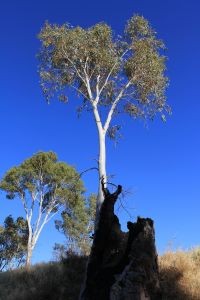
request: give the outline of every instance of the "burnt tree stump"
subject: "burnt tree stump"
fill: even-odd
[[[153,222],[150,218],[138,218],[136,223],[128,222],[127,225],[129,232],[126,233],[122,232],[118,217],[114,213],[114,206],[123,188],[119,185],[116,191],[112,194],[106,189],[102,182],[102,186],[104,193],[104,201],[101,208],[99,222],[94,238],[93,244],[88,262],[84,287],[80,296],[80,300],[161,300],[162,298],[160,293],[158,271],[157,254],[155,246],[155,236]]]

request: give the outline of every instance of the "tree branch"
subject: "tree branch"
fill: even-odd
[[[89,168],[83,171],[79,174],[79,178],[81,178],[82,175],[87,172],[91,170],[95,170],[99,171],[99,168],[95,167],[90,167],[92,168]]]
[[[107,76],[107,77],[103,85],[100,90],[99,95],[100,95],[107,84],[109,79],[112,74],[112,73],[114,70],[114,69],[116,66],[118,62],[118,59],[113,65],[110,71]],[[129,48],[124,51],[119,59],[121,60],[126,53],[131,49]]]
[[[95,101],[94,101],[96,105],[98,104],[99,100],[100,92],[99,87],[100,75],[97,76],[96,91],[96,97]]]
[[[27,218],[29,214],[28,211],[28,207],[27,207],[25,199],[23,194],[21,194],[21,197],[20,197],[25,211]]]
[[[95,103],[92,103],[94,116],[95,118],[96,123],[99,133],[103,131],[104,130],[103,127],[100,116],[98,111],[97,106]]]
[[[89,101],[91,100],[79,89],[75,86],[73,85],[70,86],[74,89],[79,93],[85,98]]]
[[[119,101],[122,97],[124,93],[124,92],[131,84],[132,79],[130,80],[129,80],[121,90],[116,98],[112,104],[109,112],[105,123],[103,129],[104,127],[104,131],[107,132],[108,128],[109,128],[110,122],[112,118],[112,116],[117,105]]]
[[[60,210],[61,212],[61,208],[54,213],[47,219],[45,224],[49,222],[55,215],[59,213]],[[59,205],[56,205],[53,209],[57,208]]]
[[[59,211],[59,210],[57,211],[49,217],[49,214],[50,216],[52,210],[58,206],[60,205],[56,205],[56,206],[51,208],[47,213],[42,223],[41,224],[41,225],[37,232],[35,232],[34,236],[34,240],[35,244],[36,244],[42,230],[45,224],[47,224]]]
[[[92,105],[93,103],[93,97],[91,88],[90,84],[90,80],[85,68],[84,67],[84,71],[86,82],[85,83],[88,93],[89,97],[89,101],[90,101]]]
[[[64,54],[64,55],[66,58],[70,63],[76,72],[78,76],[83,82],[83,84],[84,82],[86,86],[86,81],[85,80],[82,76],[72,60],[69,58],[66,52],[63,48],[62,46],[62,50]]]

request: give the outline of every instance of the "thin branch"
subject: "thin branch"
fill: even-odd
[[[120,205],[118,209],[118,210],[122,207],[129,217],[131,219],[135,218],[130,214],[130,213],[127,208],[123,205],[121,198],[119,196]]]
[[[97,76],[96,91],[96,97],[95,101],[94,101],[96,105],[98,104],[99,100],[100,92],[99,87],[100,75]]]
[[[89,101],[91,100],[79,89],[75,86],[73,85],[70,86],[74,89],[79,93],[85,98]]]
[[[111,185],[115,187],[116,188],[119,186],[110,182],[104,182],[108,185]]]
[[[43,221],[40,226],[39,228],[38,226],[38,230],[34,232],[34,235],[32,240],[34,240],[34,246],[36,244],[40,234],[43,228],[46,223],[46,221],[48,217],[48,216],[50,213],[51,212],[47,213]]]
[[[97,67],[96,68],[96,64],[92,71],[89,77],[89,79],[90,81],[92,77]]]
[[[108,74],[106,79],[103,85],[100,90],[99,95],[100,95],[107,84],[109,79],[112,74],[112,73],[114,70],[114,69],[116,66],[118,62],[118,60],[116,60],[116,61],[113,65],[109,73]],[[131,48],[127,49],[124,51],[119,59],[121,60],[126,53],[130,50],[130,49]]]
[[[90,101],[93,106],[93,97],[91,88],[90,84],[90,80],[88,75],[85,69],[84,70],[84,71],[86,79],[86,83],[85,84],[88,92],[89,98]]]
[[[88,68],[88,64],[87,63],[89,59],[89,57],[86,57],[84,69],[86,70]]]
[[[44,197],[44,191],[42,187],[41,182],[40,183],[40,187],[39,185],[40,191],[39,205],[39,209],[38,216],[36,224],[35,231],[37,233],[39,227],[43,212],[42,205],[43,207]]]
[[[91,167],[93,168],[89,168],[83,171],[79,174],[79,178],[81,178],[82,175],[87,172],[92,170],[96,170],[99,171],[99,168],[95,167]]]
[[[37,193],[34,197],[33,193],[31,193],[31,202],[30,215],[29,213],[30,218],[32,218],[34,207]]]
[[[49,222],[54,216],[60,212],[62,208],[61,208],[54,213],[46,220],[45,224]]]
[[[25,211],[27,218],[29,215],[28,208],[26,204],[25,198],[23,194],[21,194],[21,200]]]
[[[67,60],[70,62],[72,66],[75,70],[78,76],[85,84],[86,86],[86,81],[85,80],[82,76],[72,60],[69,58],[66,52],[62,46],[62,48],[63,52]]]
[[[105,123],[103,128],[106,133],[110,124],[110,122],[112,118],[112,116],[117,105],[119,101],[123,96],[125,90],[131,85],[132,79],[128,81],[121,90],[116,98],[112,104],[109,112]]]

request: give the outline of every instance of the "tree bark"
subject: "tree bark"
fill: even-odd
[[[112,194],[102,184],[104,195],[104,201],[101,208],[98,227],[95,233],[93,244],[87,267],[85,284],[80,296],[79,300],[157,300],[161,300],[158,276],[158,270],[157,255],[155,245],[155,236],[153,222],[150,218],[138,218],[136,223],[128,222],[127,225],[129,232],[125,233],[121,231],[121,227],[118,218],[114,213],[114,206],[119,194],[121,193],[122,187],[118,186],[116,192]]]
[[[104,197],[101,184],[102,180],[107,181],[106,174],[106,147],[105,140],[106,138],[105,133],[103,129],[98,129],[99,141],[99,156],[98,160],[99,176],[99,183],[97,199],[96,217],[97,223],[99,220],[99,215],[101,208],[101,206],[104,200]]]
[[[31,264],[31,261],[33,249],[32,245],[28,245],[27,248],[26,264],[26,268],[30,268]]]
[[[33,249],[32,244],[33,235],[33,231],[31,225],[31,217],[27,215],[26,217],[28,225],[28,237],[27,248],[26,263],[26,268],[29,268],[31,264],[32,253]]]

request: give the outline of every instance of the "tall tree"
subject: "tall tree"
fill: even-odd
[[[92,111],[95,120],[98,133],[99,149],[99,157],[98,161],[99,175],[99,188],[97,200],[97,220],[104,197],[101,186],[102,177],[106,180],[106,137],[107,133],[111,137],[115,136],[120,127],[119,125],[113,125],[112,121],[119,113],[126,113],[134,119],[140,117],[144,119],[153,118],[158,112],[165,121],[165,114],[169,112],[170,108],[166,103],[165,91],[168,81],[165,75],[165,57],[162,53],[164,46],[163,42],[157,38],[156,32],[152,28],[147,20],[141,16],[135,15],[126,24],[123,37],[115,37],[110,26],[104,23],[99,23],[89,28],[73,27],[67,24],[60,26],[46,23],[40,32],[39,37],[42,43],[42,47],[39,55],[40,61],[40,67],[41,85],[48,102],[56,93],[61,101],[67,102],[66,89],[71,88],[78,95],[82,97],[83,101],[78,111],[87,110]]]
[[[73,208],[82,203],[83,199],[82,195],[83,191],[83,185],[76,170],[72,167],[63,162],[59,162],[55,153],[53,152],[38,152],[30,158],[24,161],[21,165],[14,167],[7,171],[0,183],[0,188],[6,192],[9,199],[19,198],[22,202],[28,227],[27,255],[26,260],[26,265],[29,266],[31,262],[32,253],[34,249],[43,228],[60,210],[73,211]]]
[[[75,207],[73,210],[69,211],[64,210],[62,213],[62,220],[56,220],[55,223],[56,227],[59,231],[64,233],[67,239],[67,243],[66,246],[57,244],[55,246],[55,250],[59,253],[60,251],[62,257],[62,253],[72,252],[81,255],[89,255],[91,246],[92,244],[94,228],[95,219],[96,195],[92,194],[81,203],[81,205]]]
[[[18,267],[22,264],[24,263],[26,254],[26,249],[28,238],[28,229],[27,222],[24,218],[20,217],[17,218],[15,222],[11,215],[10,215],[4,220],[4,224],[0,227],[0,271],[2,271],[8,269],[12,269],[12,267]]]

